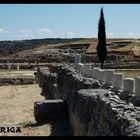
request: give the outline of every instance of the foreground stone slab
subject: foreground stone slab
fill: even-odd
[[[65,118],[66,116],[67,118],[67,106],[65,102],[62,101],[64,100],[57,99],[55,100],[51,100],[39,101],[34,103],[34,114],[35,120],[39,123],[51,121],[60,120]]]

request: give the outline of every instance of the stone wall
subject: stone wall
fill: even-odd
[[[72,125],[74,136],[136,136],[140,135],[140,120],[139,122],[140,116],[140,111],[135,108],[133,104],[129,103],[128,104],[124,101],[119,99],[119,97],[112,92],[109,91],[104,89],[83,89],[85,90],[80,90],[76,93],[74,98],[69,107],[69,111],[70,119]]]
[[[92,78],[88,78],[84,76],[73,68],[66,65],[58,68],[57,75],[50,73],[48,68],[42,68],[44,67],[38,69],[38,79],[40,87],[47,89],[45,93],[48,100],[51,96],[52,99],[58,99],[65,100],[68,107],[68,112],[71,126],[74,136],[140,136],[140,106],[135,106],[134,101],[134,97],[130,103],[125,97],[123,101],[118,94],[105,88],[98,80]],[[55,91],[49,89],[54,89],[53,84],[55,84]],[[56,94],[56,96],[53,95]]]
[[[56,99],[58,95],[58,92],[56,82],[56,73],[50,73],[49,68],[47,67],[41,67],[37,69],[37,77],[39,85],[42,89],[41,95],[42,95],[47,99]]]
[[[57,76],[57,83],[59,96],[57,97],[60,98],[64,100],[68,99],[68,97],[71,98],[78,90],[83,89],[89,89],[96,88],[96,89],[100,87],[100,85],[99,81],[92,78],[88,78],[84,76],[80,73],[76,72],[72,67],[70,68],[66,65],[65,67],[61,67],[58,69]]]

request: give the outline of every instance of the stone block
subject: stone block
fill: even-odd
[[[81,55],[80,54],[76,54],[75,59],[75,64],[81,63]]]
[[[136,77],[135,80],[135,94],[136,96],[140,96],[140,77]]]
[[[118,89],[123,89],[123,83],[124,75],[121,73],[114,73],[113,76],[113,81],[111,81],[114,87],[116,87]]]
[[[123,90],[131,93],[135,93],[134,92],[135,88],[134,90],[135,80],[132,78],[124,78],[123,81]]]
[[[77,66],[77,70],[81,72],[82,73],[83,73],[84,65],[83,63],[78,63]]]
[[[104,82],[109,85],[112,85],[113,78],[114,70],[105,70],[104,75]]]
[[[85,75],[87,75],[88,71],[89,69],[90,71],[90,65],[88,64],[84,64],[83,73]]]
[[[91,78],[94,76],[92,76],[93,74],[93,69],[89,69],[89,71],[88,69],[86,75]]]
[[[100,68],[96,68],[98,67],[94,68],[93,69],[93,78],[97,79],[98,78],[97,74],[98,76],[98,72]]]
[[[66,103],[62,100],[58,99],[54,100],[50,100],[40,101],[34,103],[34,114],[35,120],[39,123],[51,121],[60,120],[65,118],[66,116],[67,118],[67,107]]]
[[[75,68],[77,71],[77,67],[78,63],[81,63],[81,55],[80,54],[76,54],[75,57]]]
[[[105,82],[105,70],[100,69],[98,72],[99,73],[98,76],[98,80],[102,82]]]

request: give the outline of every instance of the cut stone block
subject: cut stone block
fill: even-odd
[[[104,82],[109,85],[112,85],[113,78],[114,70],[105,70],[104,75]]]
[[[100,69],[98,72],[99,73],[98,76],[98,80],[102,82],[105,82],[105,70]]]
[[[80,54],[76,54],[75,57],[75,68],[77,71],[77,67],[78,63],[81,63],[81,55]]]
[[[82,73],[83,73],[84,65],[83,63],[78,63],[77,68],[77,70],[81,72]]]
[[[88,76],[88,70],[90,70],[90,65],[88,64],[84,64],[83,70],[83,74]]]
[[[65,102],[62,101],[64,100],[57,99],[55,100],[51,100],[39,101],[34,103],[34,114],[35,120],[39,123],[45,122],[58,120],[63,119],[66,117],[67,117],[67,106]]]
[[[93,78],[97,79],[99,77],[97,75],[100,68],[93,68]]]
[[[121,73],[114,73],[113,76],[113,86],[117,88],[118,89],[123,89],[123,83],[124,75]]]
[[[80,54],[76,54],[75,59],[75,64],[81,63],[81,55]]]
[[[140,96],[140,77],[135,77],[135,94],[136,96]]]
[[[134,89],[135,81],[133,78],[124,78],[123,81],[123,90],[131,93],[134,93]]]

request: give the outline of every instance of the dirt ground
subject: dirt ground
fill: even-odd
[[[15,126],[21,127],[21,133],[0,133],[0,136],[49,136],[58,135],[56,136],[64,135],[68,135],[69,132],[64,131],[67,130],[67,120],[63,120],[63,122],[59,121],[60,122],[54,122],[46,124],[37,124],[34,118],[33,111],[34,103],[35,101],[44,100],[44,97],[40,95],[41,91],[37,83],[32,85],[24,85],[4,86],[0,86],[0,127],[4,127],[11,126],[17,127]]]
[[[40,96],[41,89],[39,88],[37,84],[33,84],[35,85],[24,85],[4,86],[0,86],[0,125],[1,127],[10,126],[18,126],[22,127],[21,129],[21,133],[8,133],[2,134],[4,133],[0,133],[0,135],[24,135],[22,136],[29,135],[50,135],[51,126],[49,124],[47,125],[43,125],[39,127],[33,127],[35,128],[28,127],[24,127],[24,126],[36,123],[34,119],[33,112],[33,106],[35,101],[40,100],[44,100],[44,97]]]

